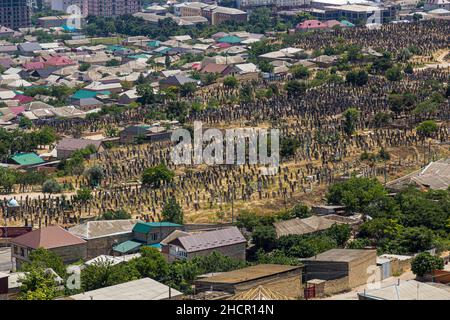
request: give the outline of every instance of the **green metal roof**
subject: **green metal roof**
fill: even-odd
[[[110,51],[114,51],[112,52],[125,49],[125,47],[118,45],[109,45],[108,47],[107,45],[107,50]]]
[[[73,99],[82,100],[80,99],[85,99],[94,98],[98,95],[108,95],[112,93],[109,91],[100,91],[96,92],[82,89],[74,93],[71,97]]]
[[[159,47],[160,45],[160,41],[154,40],[156,41],[149,41],[147,44],[148,46],[153,47]]]
[[[229,35],[231,36],[225,36],[218,39],[217,41],[222,43],[226,43],[233,44],[240,43],[242,41],[239,37]]]
[[[169,222],[151,222],[147,223],[139,222],[133,227],[133,232],[142,233],[149,233],[152,229],[162,227],[182,227],[182,225],[177,224]]]
[[[41,164],[46,162],[36,154],[34,153],[20,153],[22,154],[17,154],[11,158],[13,161],[22,166],[27,166]]]
[[[143,245],[141,242],[137,242],[132,240],[128,240],[113,247],[113,250],[120,253],[126,253],[137,249]]]
[[[356,25],[352,23],[347,20],[341,20],[343,21],[339,21],[346,26],[350,27],[354,27]]]
[[[152,56],[145,54],[138,54],[136,55],[132,55],[128,56],[128,58],[133,59],[147,59]]]

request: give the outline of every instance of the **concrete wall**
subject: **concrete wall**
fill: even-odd
[[[349,287],[353,288],[363,284],[367,284],[368,277],[373,273],[369,270],[371,266],[376,266],[376,259],[377,255],[374,249],[372,252],[363,258],[352,261],[349,265]]]

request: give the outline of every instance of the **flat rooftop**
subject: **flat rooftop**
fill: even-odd
[[[214,276],[207,278],[203,278],[196,281],[200,282],[215,283],[220,283],[235,284],[243,282],[250,281],[290,271],[295,270],[303,266],[293,266],[270,264],[261,264],[253,266],[228,272],[224,272]]]
[[[355,260],[374,255],[376,256],[376,250],[352,249],[332,249],[307,259],[301,259],[304,261],[316,261],[337,262],[351,262]]]
[[[149,278],[144,278],[137,280],[128,282],[91,291],[86,292],[69,297],[70,300],[161,300],[169,298],[169,287],[161,283]],[[171,297],[174,298],[183,294],[175,289],[171,289]]]

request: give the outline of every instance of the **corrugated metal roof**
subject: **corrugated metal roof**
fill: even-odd
[[[187,252],[193,252],[205,250],[212,249],[219,247],[243,243],[247,241],[237,227],[228,228],[214,231],[206,232],[189,236],[181,237],[173,241],[179,241],[183,247]]]
[[[22,166],[26,166],[40,164],[44,163],[45,161],[36,154],[34,153],[21,153],[23,154],[18,154],[10,158],[13,160],[13,161]]]
[[[182,225],[177,224],[169,222],[149,222],[147,223],[139,222],[133,227],[133,232],[142,233],[147,233],[151,231],[151,230],[155,228],[168,227],[182,227]]]
[[[135,250],[143,245],[141,242],[137,242],[132,240],[128,240],[113,247],[113,250],[120,253],[125,253]]]
[[[430,285],[413,280],[408,280],[410,281],[403,282],[398,285],[397,284],[379,289],[365,291],[364,293],[358,293],[361,295],[370,298],[378,300],[450,300],[450,292]]]
[[[333,224],[340,223],[340,222],[327,219],[323,217],[317,216],[312,216],[307,218],[301,219],[297,219],[299,218],[284,221],[276,222],[274,224],[276,231],[278,237],[289,235],[299,235],[311,233],[321,231],[330,228]]]
[[[91,239],[103,237],[108,236],[115,234],[126,233],[131,233],[133,228],[138,221],[134,219],[126,219],[122,220],[109,220],[89,221],[79,225],[77,225],[69,229],[69,232],[75,235],[84,239]]]

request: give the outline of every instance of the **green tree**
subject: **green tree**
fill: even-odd
[[[79,66],[79,71],[84,72],[88,70],[91,66],[91,64],[87,63],[81,63]]]
[[[444,262],[440,257],[431,255],[429,252],[423,252],[415,256],[411,263],[411,269],[414,274],[421,277],[426,274],[430,274],[435,270],[442,270],[444,267]]]
[[[155,166],[144,170],[142,178],[142,182],[143,186],[147,186],[152,187],[159,188],[163,182],[171,182],[176,174],[168,168],[164,163]]]
[[[66,269],[62,259],[52,251],[43,248],[39,248],[34,250],[30,253],[29,260],[31,260],[23,265],[22,271],[29,271],[35,269],[45,269],[50,268],[57,273],[60,277],[64,278],[66,275]]]
[[[352,71],[348,72],[346,75],[346,82],[347,82],[353,85],[362,86],[368,83],[368,75],[366,71],[361,69],[360,70]]]
[[[343,123],[344,131],[347,135],[351,135],[355,132],[357,123],[359,119],[360,111],[354,108],[348,108],[343,114],[344,119]]]
[[[33,122],[29,119],[25,117],[20,117],[19,127],[23,129],[29,129],[33,126]]]
[[[346,210],[350,212],[357,212],[366,213],[374,211],[381,215],[387,210],[390,215],[394,209],[392,204],[387,192],[379,181],[375,179],[353,177],[343,182],[339,182],[332,185],[327,194],[327,201],[331,204],[346,206]],[[385,205],[385,201],[389,203],[389,205]],[[376,208],[376,210],[371,210],[371,208]]]
[[[307,85],[303,82],[295,80],[290,80],[286,83],[285,88],[286,92],[287,91],[288,96],[293,97],[299,97],[305,94],[307,89]]]
[[[431,120],[426,120],[419,124],[419,125],[416,129],[417,134],[422,137],[424,137],[422,138],[434,136],[432,135],[438,131],[438,126],[435,121]]]
[[[261,248],[266,251],[270,251],[272,249],[276,246],[276,235],[275,228],[272,226],[264,226],[258,225],[260,226],[256,226],[252,233],[252,241],[256,248]]]
[[[141,278],[148,277],[155,280],[160,281],[168,277],[169,271],[169,266],[168,264],[162,255],[157,249],[149,247],[144,247],[140,249],[141,256],[131,260],[130,263],[134,269],[136,269],[139,273]]]
[[[20,284],[21,282],[20,291],[18,296],[18,300],[52,300],[58,296],[58,290],[54,275],[48,272],[41,268],[36,268],[34,267],[29,269],[23,278],[19,279]]]
[[[132,219],[131,214],[121,209],[113,211],[107,211],[104,213],[103,214],[101,218],[104,220],[121,220]]]
[[[345,246],[345,245],[350,238],[351,234],[351,228],[349,225],[345,224],[334,224],[326,231],[326,235],[328,236],[335,241],[336,241],[337,245],[341,247]]]
[[[93,196],[91,190],[87,188],[83,188],[78,190],[77,191],[74,200],[80,203],[86,203],[93,199]]]
[[[62,187],[56,180],[52,179],[45,181],[42,186],[42,192],[50,194],[59,193],[62,191]]]
[[[89,181],[89,184],[93,187],[100,185],[102,180],[104,179],[104,170],[101,166],[97,165],[96,165],[94,166],[93,166],[87,170],[86,175]]]
[[[400,67],[396,66],[395,66],[386,70],[385,74],[386,78],[390,81],[398,81],[402,79],[402,71]]]
[[[181,207],[173,196],[164,204],[163,209],[161,215],[162,215],[163,221],[167,221],[178,224],[183,224],[184,215]]]
[[[238,80],[233,76],[226,76],[223,81],[223,85],[227,88],[231,88],[229,89],[236,88],[238,85]]]
[[[301,65],[297,65],[293,67],[292,67],[290,71],[291,71],[292,75],[295,79],[308,79],[310,74],[309,70],[305,67]]]

